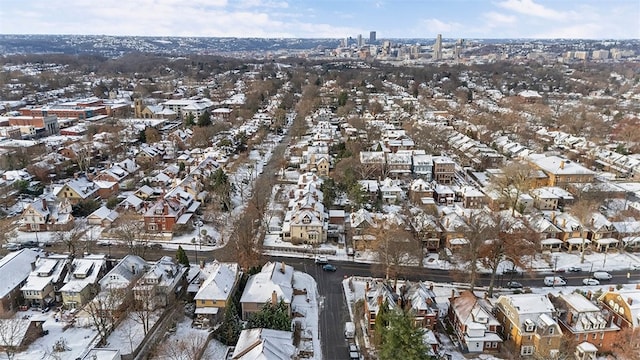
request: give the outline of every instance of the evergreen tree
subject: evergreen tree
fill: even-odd
[[[242,327],[239,316],[237,312],[237,308],[234,301],[230,301],[225,310],[224,318],[222,323],[219,327],[215,329],[213,335],[216,339],[229,346],[232,346],[236,344],[240,334]]]
[[[188,267],[190,266],[188,257],[186,254],[185,250],[180,246],[179,246],[176,253],[176,259],[178,262],[178,263]]]
[[[380,307],[376,316],[374,327],[374,334],[373,341],[375,346],[378,347],[381,345],[382,340],[382,336],[386,330],[389,323],[388,316],[389,316],[388,303],[386,299]]]
[[[211,116],[209,112],[207,111],[205,111],[199,116],[198,121],[198,126],[205,127],[205,126],[209,126],[212,124],[211,120]]]
[[[185,116],[184,121],[184,126],[188,128],[192,127],[195,123],[195,115],[194,117],[193,113],[190,112]]]
[[[266,303],[261,310],[250,315],[247,324],[247,329],[256,328],[266,328],[287,331],[291,331],[291,319],[288,313],[288,309],[286,303],[281,299],[277,304],[273,305],[270,303]]]
[[[424,341],[423,336],[424,332],[423,329],[416,327],[413,322],[410,313],[404,312],[399,309],[388,313],[388,325],[383,331],[381,344],[379,348],[379,360],[394,360],[398,359],[409,360],[428,360],[433,358],[428,353],[428,348]]]

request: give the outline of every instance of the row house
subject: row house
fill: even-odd
[[[386,165],[389,173],[398,176],[406,175],[411,173],[412,169],[412,156],[411,152],[403,151],[399,151],[394,153],[386,153]]]
[[[35,261],[34,268],[29,275],[25,284],[20,288],[27,307],[39,307],[44,308],[56,302],[62,301],[59,295],[60,288],[64,285],[63,281],[69,270],[70,260],[69,255],[54,255],[56,254],[45,257],[40,257]]]
[[[74,218],[72,214],[72,207],[70,201],[66,199],[58,202],[53,202],[49,203],[43,196],[26,205],[21,215],[21,221],[20,230],[29,232],[50,231],[68,231],[74,226]]]
[[[0,317],[5,318],[10,317],[24,301],[21,291],[22,286],[24,286],[31,271],[35,268],[35,264],[40,255],[38,252],[31,249],[23,249],[18,251],[12,252],[0,259],[0,283],[4,285],[0,289]]]
[[[379,182],[376,180],[368,180],[358,180],[358,182],[365,195],[370,203],[375,203],[378,199],[379,190],[380,190],[379,186]]]
[[[449,299],[448,318],[453,328],[454,333],[461,347],[464,352],[478,353],[487,352],[500,352],[501,350],[503,341],[500,335],[502,332],[502,324],[492,315],[492,305],[485,299],[479,298],[470,291],[463,291],[458,297],[453,296]]]
[[[535,188],[529,192],[534,201],[533,206],[538,209],[543,211],[548,210],[554,211],[572,205],[574,202],[574,196],[566,190],[558,187],[550,186],[544,186]]]
[[[500,296],[495,304],[494,313],[497,319],[502,325],[502,338],[513,346],[517,354],[521,356],[534,356],[546,359],[558,359],[563,333],[561,327],[556,321],[556,309],[546,295],[538,294],[514,294]]]
[[[622,329],[630,328],[634,331],[640,331],[640,285],[636,285],[636,289],[625,289],[617,290],[611,287],[598,298],[598,304],[612,316],[611,323]]]
[[[561,251],[564,241],[559,238],[561,231],[551,220],[541,214],[529,214],[524,216],[524,219],[527,225],[533,232],[539,234],[541,248],[540,251],[550,251],[554,252]]]
[[[548,295],[558,311],[558,320],[563,332],[577,342],[588,342],[594,345],[600,353],[610,352],[613,350],[615,341],[620,327],[611,321],[611,317],[608,311],[602,309],[589,299],[581,294],[577,293],[572,293],[568,294],[559,294],[558,296]]]
[[[70,269],[64,280],[64,284],[60,289],[63,304],[66,309],[78,309],[82,307],[92,299],[99,291],[99,287],[98,280],[102,278],[105,272],[106,260],[104,255],[90,255],[80,259],[75,259],[71,262]]]
[[[452,184],[455,177],[455,169],[456,165],[455,161],[450,158],[446,156],[433,156],[433,178],[438,184],[448,185]]]
[[[533,165],[543,171],[548,177],[548,186],[552,186],[565,187],[572,183],[592,183],[595,178],[595,172],[575,162],[556,156],[550,156],[548,157],[532,157],[531,161]]]
[[[267,304],[275,305],[282,301],[287,308],[289,316],[292,312],[291,306],[294,294],[294,268],[282,262],[267,262],[262,268],[260,272],[249,277],[240,299],[241,311],[241,318],[246,321],[250,315],[259,311]]]
[[[423,198],[434,199],[434,190],[432,184],[421,178],[413,180],[410,184],[409,189],[409,198],[413,203],[418,204],[423,204]]]
[[[630,221],[612,222],[616,239],[618,239],[624,248],[634,252],[640,251],[640,221],[634,220],[635,221]]]
[[[414,152],[412,160],[412,170],[414,174],[420,177],[427,182],[431,182],[433,174],[433,160],[431,155],[415,153]]]
[[[412,212],[412,216],[410,218],[410,224],[417,239],[421,240],[423,250],[429,252],[437,252],[440,250],[441,244],[440,238],[442,237],[442,231],[437,217],[426,213],[422,211],[416,213]]]
[[[461,202],[465,208],[470,209],[480,209],[487,203],[486,196],[483,192],[476,188],[472,186],[466,185],[468,186],[452,186],[452,190],[454,191],[455,195],[455,200]]]
[[[385,178],[380,184],[379,189],[381,194],[382,200],[385,204],[395,204],[401,201],[404,196],[404,192],[400,186],[401,182],[398,180],[393,180],[389,178]]]

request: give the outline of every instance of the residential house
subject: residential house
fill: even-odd
[[[364,305],[364,312],[368,335],[371,336],[375,328],[375,324],[377,316],[383,306],[386,306],[389,310],[394,309],[398,306],[397,302],[397,294],[395,294],[392,287],[385,283],[377,281],[366,282]]]
[[[294,271],[293,267],[282,262],[267,262],[262,268],[260,272],[251,276],[248,280],[240,300],[241,308],[241,315],[243,320],[247,320],[250,314],[260,311],[266,304],[270,304],[274,305],[281,301],[286,305],[289,315],[291,314],[291,305],[293,298],[294,291],[293,284]]]
[[[201,317],[213,318],[222,316],[227,305],[232,299],[241,276],[241,272],[237,263],[222,263],[215,261],[209,271],[209,275],[201,285],[194,297],[196,307],[195,314]]]
[[[569,251],[576,250],[580,251],[584,247],[588,247],[591,242],[586,238],[587,234],[582,224],[576,217],[571,214],[566,212],[559,213],[551,212],[551,220],[561,231],[558,236],[564,243],[565,248]]]
[[[45,231],[68,231],[74,226],[74,218],[72,214],[72,207],[70,201],[63,199],[62,201],[49,203],[44,197],[42,197],[26,205],[21,216],[22,221],[19,230],[32,232]]]
[[[104,255],[89,255],[84,258],[78,259],[74,259],[71,264],[71,268],[64,280],[64,285],[60,288],[63,304],[66,309],[79,309],[94,297],[99,291],[99,287],[98,280],[104,275],[106,262]]]
[[[412,172],[427,182],[431,182],[433,174],[433,160],[431,155],[422,154],[418,154],[414,153],[412,160]]]
[[[379,184],[377,180],[357,180],[366,197],[366,200],[371,203],[375,203],[378,199],[379,191]]]
[[[182,265],[177,263],[172,257],[167,256],[163,256],[160,260],[150,266],[150,267],[133,288],[134,299],[144,308],[149,309],[154,309],[160,307],[166,307],[175,302],[176,298],[186,289],[186,280],[187,268]]]
[[[525,215],[524,220],[528,227],[535,233],[539,235],[541,247],[541,251],[549,251],[556,252],[561,250],[564,243],[564,241],[557,237],[562,231],[549,219],[541,214],[532,214],[528,215]]]
[[[452,188],[446,185],[442,185],[438,183],[434,187],[434,199],[438,205],[442,205],[453,206],[455,199],[455,193]]]
[[[350,222],[349,233],[352,243],[353,248],[357,250],[364,250],[370,247],[369,243],[376,238],[368,232],[371,227],[376,227],[377,225],[374,215],[365,209],[360,209],[355,212],[350,213],[349,216]]]
[[[360,163],[367,171],[372,176],[381,176],[384,172],[386,165],[386,159],[384,151],[362,151],[359,153]]]
[[[565,187],[569,184],[574,183],[592,183],[595,178],[595,173],[587,168],[573,161],[556,156],[550,156],[546,157],[532,157],[532,164],[544,172],[548,177],[548,186],[552,186]]]
[[[25,285],[27,279],[31,271],[35,268],[35,264],[40,255],[38,252],[31,249],[22,249],[22,250],[11,252],[0,259],[0,284],[3,284],[0,288],[0,318],[5,318],[10,316],[23,302],[21,287]]]
[[[616,290],[615,288],[611,287],[598,298],[598,304],[609,313],[612,317],[611,319],[612,325],[616,325],[622,329],[630,328],[636,331],[640,331],[640,285],[636,285],[636,289],[626,289]]]
[[[70,180],[61,186],[54,187],[54,195],[60,200],[67,199],[71,204],[75,205],[83,201],[92,200],[99,197],[98,188],[93,182],[83,177]]]
[[[436,252],[440,251],[442,231],[438,219],[433,215],[428,214],[422,211],[412,211],[412,215],[409,219],[414,233],[418,239],[422,241],[423,250],[429,252]]]
[[[395,153],[386,153],[386,159],[387,169],[389,173],[398,176],[406,175],[411,173],[412,163],[412,153],[405,151],[399,151]]]
[[[432,158],[433,162],[433,178],[438,184],[448,185],[452,184],[455,176],[455,169],[456,163],[450,158],[446,156],[435,156]]]
[[[434,197],[434,190],[432,184],[421,178],[419,178],[412,181],[409,187],[409,197],[412,202],[416,204],[423,204],[422,199],[426,198],[433,199]]]
[[[462,202],[463,206],[468,209],[479,209],[483,207],[486,203],[486,197],[484,193],[475,187],[467,185],[467,186],[456,187],[451,187],[454,191],[456,199]]]
[[[555,308],[547,296],[542,294],[513,294],[511,295],[501,295],[495,304],[494,313],[498,321],[502,324],[503,334],[503,339],[514,347],[517,354],[521,356],[535,356],[546,359],[554,359],[558,357],[563,333],[555,319],[557,313]]]
[[[254,328],[252,329],[246,329],[241,332],[230,359],[235,360],[252,360],[256,359],[273,360],[292,360],[296,358],[297,354],[297,350],[293,343],[293,333],[289,331],[285,331],[262,328]]]
[[[308,192],[297,199],[293,199],[290,203],[290,209],[285,215],[282,231],[284,240],[296,243],[307,243],[316,244],[326,242],[328,227],[328,220],[322,203],[317,196],[314,196],[312,192]]]
[[[634,252],[636,251],[640,251],[640,221],[633,220],[635,221],[628,221],[612,222],[612,226],[614,227],[615,234],[615,238],[619,240],[624,247],[630,251]]]
[[[70,261],[68,255],[53,255],[41,257],[36,260],[35,269],[31,271],[25,283],[21,288],[22,295],[28,307],[39,307],[44,308],[62,300],[59,296],[59,290],[63,285],[63,281],[69,269]]]
[[[558,312],[558,321],[564,334],[569,336],[579,342],[588,342],[594,345],[598,348],[598,352],[603,353],[612,352],[616,338],[620,329],[616,324],[612,323],[608,311],[602,309],[589,299],[581,294],[577,293],[561,294],[557,296],[549,295],[551,300]]]
[[[109,228],[113,223],[119,216],[118,212],[114,210],[111,210],[105,206],[102,206],[96,210],[92,213],[87,216],[87,224],[92,225],[103,226],[101,227]]]
[[[436,302],[436,295],[433,290],[433,284],[425,284],[424,282],[410,283],[408,281],[400,287],[400,294],[404,293],[406,298],[405,307],[410,310],[410,312],[413,318],[414,325],[426,329],[433,330],[437,327],[440,312],[440,308]]]
[[[464,352],[478,353],[485,352],[500,352],[503,341],[499,334],[502,334],[502,324],[492,315],[492,306],[486,299],[478,298],[470,291],[463,291],[459,296],[449,298],[448,318],[453,327],[453,331],[458,341]]]
[[[384,180],[380,182],[380,189],[382,200],[385,204],[395,204],[401,201],[404,196],[404,192],[400,186],[400,181],[396,180],[393,180],[389,178],[385,178]]]
[[[147,271],[150,266],[144,259],[138,256],[129,254],[121,260],[107,273],[99,280],[101,290],[125,288],[135,283],[136,279],[143,275]]]
[[[558,209],[559,196],[554,193],[547,188],[538,188],[530,191],[530,195],[531,195],[534,201],[534,207],[540,210],[554,210],[554,211]]]

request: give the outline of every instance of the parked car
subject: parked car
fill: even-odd
[[[333,265],[329,264],[326,264],[322,266],[324,271],[334,272],[338,269]]]
[[[8,243],[2,246],[9,251],[16,251],[22,249],[22,248],[21,244],[13,243]]]
[[[508,288],[515,289],[519,289],[523,288],[523,285],[520,283],[516,281],[510,281],[506,283],[506,287]]]
[[[568,267],[567,270],[569,272],[581,272],[582,270],[583,269],[579,267],[571,266],[572,267]]]
[[[315,258],[315,263],[321,265],[323,265],[328,264],[328,260],[327,256],[323,255],[317,255]]]
[[[597,271],[593,273],[593,278],[601,281],[604,280],[610,280],[612,277],[612,275],[607,272],[601,271]]]
[[[596,279],[592,278],[586,278],[582,281],[584,285],[589,286],[596,286],[600,284],[600,281]]]
[[[548,276],[544,278],[544,282],[545,286],[564,286],[567,284],[566,280],[558,276]]]
[[[511,269],[507,269],[503,270],[503,275],[519,275],[520,273],[517,269],[513,268],[509,268]]]
[[[640,270],[640,264],[633,264],[632,266],[631,264],[630,270]]]

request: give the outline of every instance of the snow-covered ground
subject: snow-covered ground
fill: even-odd
[[[37,338],[26,350],[15,355],[14,360],[55,359],[56,357],[62,359],[75,359],[82,356],[86,350],[92,347],[95,343],[97,332],[91,328],[80,327],[76,327],[64,321],[56,321],[56,317],[60,319],[59,315],[54,312],[50,312],[43,314],[38,311],[29,310],[27,311],[20,311],[15,314],[15,318],[28,318],[34,320],[44,320],[43,331],[49,331],[47,335]],[[66,351],[57,352],[53,349],[57,342],[65,345],[61,347]],[[0,353],[0,359],[6,359],[6,354]]]
[[[143,325],[134,316],[131,312],[116,328],[107,338],[107,343],[105,347],[119,349],[122,355],[130,354],[138,347],[144,338],[145,335]],[[159,318],[159,312],[150,313],[149,322],[149,328],[153,327],[153,326]]]

